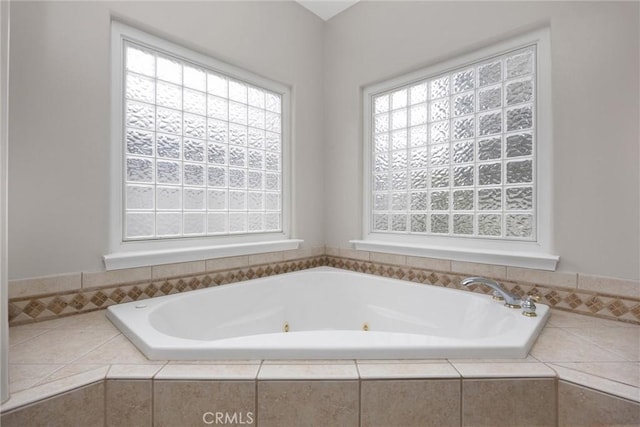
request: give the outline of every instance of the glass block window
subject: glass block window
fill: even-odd
[[[282,95],[175,56],[127,41],[124,46],[123,64],[123,135],[124,162],[123,197],[124,211],[123,226],[124,240],[139,240],[278,232],[282,232]]]
[[[407,233],[429,235],[536,241],[536,47],[533,45],[479,61],[375,94],[371,98],[371,192],[370,231],[376,233]]]

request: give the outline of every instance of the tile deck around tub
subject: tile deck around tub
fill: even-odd
[[[640,326],[582,316],[553,310],[551,318],[526,359],[449,360],[287,360],[207,361],[149,361],[105,318],[105,310],[95,312],[10,328],[10,400],[0,407],[3,412],[70,390],[106,379],[152,379],[157,380],[180,379],[218,379],[244,381],[296,380],[305,379],[320,380],[434,379],[489,378],[551,378],[555,377],[640,403]]]

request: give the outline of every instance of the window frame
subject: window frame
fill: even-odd
[[[286,85],[218,60],[204,54],[112,19],[111,26],[111,112],[110,176],[109,253],[103,257],[107,270],[247,254],[296,249],[302,241],[290,238],[291,222],[291,88]],[[125,45],[127,41],[155,51],[179,58],[227,76],[281,95],[282,114],[281,207],[281,221],[282,231],[221,235],[125,240],[124,223],[125,204],[124,183],[125,156],[124,147],[124,119]]]
[[[357,249],[379,252],[384,252],[502,265],[534,268],[548,270],[555,270],[559,257],[553,254],[553,189],[551,89],[551,57],[549,28],[541,28],[412,72],[362,88],[363,128],[363,240],[351,240]],[[373,209],[372,190],[373,118],[372,113],[374,96],[383,93],[500,55],[523,48],[535,44],[537,52],[535,92],[536,124],[534,130],[536,136],[535,157],[536,241],[525,241],[470,237],[421,235],[409,233],[382,233],[373,231],[371,222]]]

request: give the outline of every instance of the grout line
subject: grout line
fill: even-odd
[[[608,381],[640,389],[640,385],[636,385],[610,378],[584,371],[579,369],[567,367],[560,364],[565,363],[607,363],[638,364],[638,362],[631,362],[628,361],[624,362],[548,362],[544,364],[555,372],[556,372],[556,379],[564,381],[569,381],[562,378],[553,367],[548,365],[556,365],[561,368],[569,370]]]
[[[151,426],[155,426],[155,384],[156,380],[152,377],[150,380],[151,382],[151,397],[150,395],[151,403]],[[157,373],[157,371],[155,375],[154,373],[154,377]]]
[[[587,328],[574,328],[560,327],[558,328],[578,339],[586,343],[587,345],[596,347],[601,350],[621,358],[628,362],[634,362],[633,360],[629,360],[624,354],[619,353],[615,350],[611,350],[610,348],[604,347],[597,343],[593,340],[587,337],[585,337],[574,332],[570,329],[578,329],[582,330]],[[609,327],[606,329],[617,329]]]
[[[258,375],[262,365],[263,360],[262,362],[261,360],[260,366],[256,374],[256,376],[254,382],[254,417],[255,415],[254,423],[253,425],[257,426],[258,424],[258,412],[259,398],[258,379]]]
[[[31,388],[49,383],[61,379],[66,378],[70,376],[77,375],[75,374],[71,374],[65,377],[63,377],[53,380],[49,380],[54,374],[62,370],[63,369],[72,365],[71,363],[67,363],[65,364],[61,364],[63,365],[49,374],[41,378],[29,388]]]
[[[362,427],[363,418],[362,413],[363,413],[362,398],[362,379],[358,373],[358,381],[357,379],[358,385],[358,426]]]
[[[108,383],[106,377],[110,369],[110,366],[107,371],[107,374],[105,374],[105,378],[103,380],[103,421],[105,426],[109,425],[107,418],[108,413],[107,406]]]
[[[97,345],[93,347],[90,347],[87,351],[82,353],[77,357],[68,362],[70,364],[75,364],[75,362],[79,360],[83,357],[100,347],[111,342],[121,336],[123,335],[119,331],[116,335]]]
[[[459,391],[460,395],[459,404],[459,412],[460,426],[464,426],[465,425],[464,420],[464,386],[463,379],[461,376],[459,379]]]

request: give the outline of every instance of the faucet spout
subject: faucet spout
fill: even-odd
[[[468,286],[472,284],[477,283],[483,284],[493,289],[494,291],[494,296],[499,296],[505,301],[505,305],[511,308],[520,308],[521,304],[521,301],[519,297],[513,294],[508,292],[497,282],[493,280],[487,278],[481,277],[469,277],[462,280],[461,283],[464,286]]]

